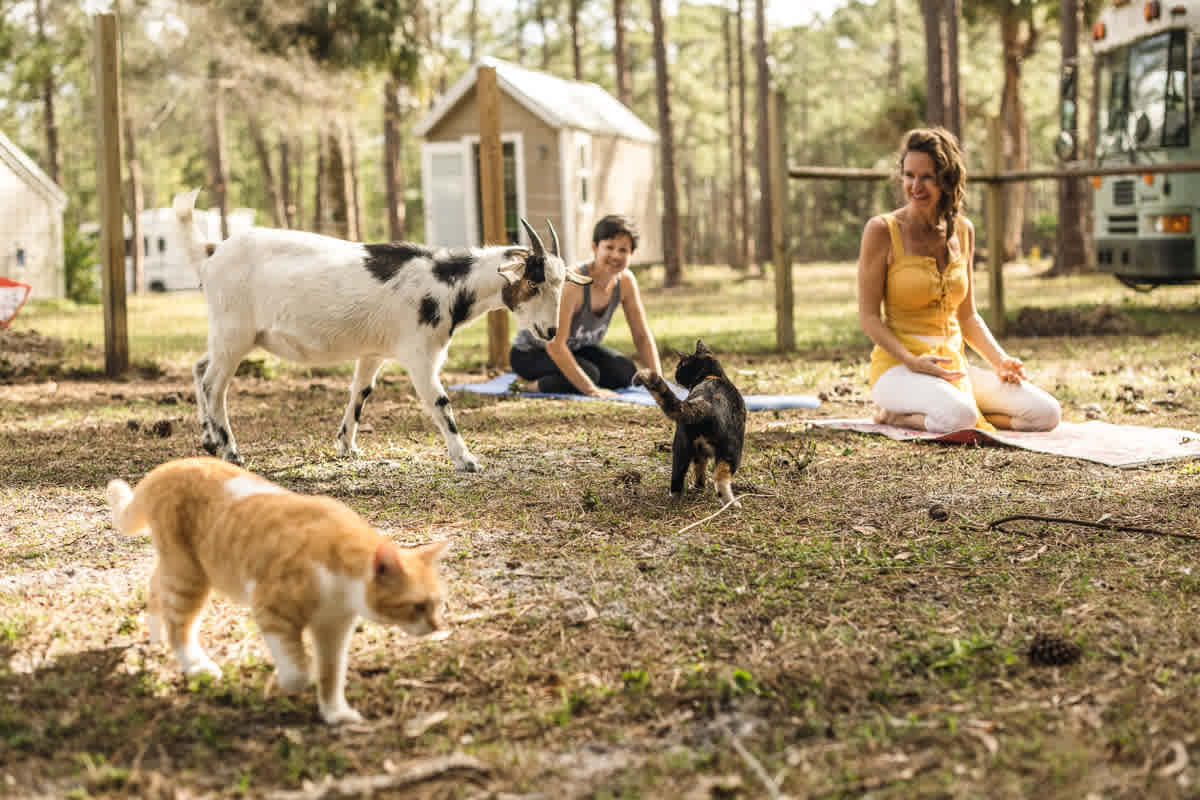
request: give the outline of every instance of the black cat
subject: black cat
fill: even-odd
[[[708,457],[714,458],[714,480],[718,495],[727,503],[741,507],[732,494],[731,481],[741,462],[745,429],[746,409],[740,392],[727,377],[713,353],[702,341],[698,339],[694,355],[682,354],[675,375],[676,381],[690,391],[687,400],[680,401],[662,377],[647,370],[639,371],[633,381],[645,386],[668,417],[676,421],[670,490],[674,498],[682,494],[689,464],[695,465],[695,487],[703,490]]]

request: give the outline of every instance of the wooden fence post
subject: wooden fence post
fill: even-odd
[[[105,336],[105,373],[112,378],[127,372],[129,365],[125,273],[125,255],[121,174],[120,66],[118,46],[118,21],[115,13],[103,13],[96,16],[94,40],[95,56],[94,66],[97,91],[97,113],[96,140],[98,180],[97,189],[100,209],[102,294]]]
[[[794,302],[792,266],[786,229],[787,210],[786,206],[788,174],[786,152],[786,99],[777,87],[771,87],[768,99],[768,153],[769,159],[772,250],[771,258],[775,269],[776,331],[777,348],[782,352],[792,352],[795,347],[795,337],[793,313]]]
[[[500,131],[499,92],[495,67],[481,66],[477,68],[476,91],[479,114],[480,140],[479,173],[484,244],[507,244],[505,225],[505,205],[503,175],[503,154]],[[505,308],[488,312],[488,365],[501,369],[508,367],[509,335],[509,313]]]
[[[987,201],[989,291],[989,327],[998,338],[1006,334],[1006,320],[1003,281],[1003,247],[1005,218],[1004,199],[1004,186],[1001,181],[994,179],[988,184]],[[988,120],[989,140],[989,167],[993,176],[1000,176],[1003,165],[1003,128],[999,115]]]

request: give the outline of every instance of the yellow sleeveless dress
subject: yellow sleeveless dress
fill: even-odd
[[[887,269],[883,307],[883,321],[911,353],[918,356],[930,353],[949,358],[952,362],[941,364],[946,369],[967,372],[965,347],[956,311],[969,291],[966,252],[966,225],[959,227],[960,254],[949,261],[944,271],[939,272],[936,260],[931,257],[906,254],[902,245],[898,222],[891,213],[883,216],[889,228],[893,258]],[[872,387],[886,371],[901,363],[877,344],[872,352],[868,378]],[[965,376],[952,383],[974,404],[974,398],[969,379]],[[993,426],[977,411],[977,427],[994,431]],[[930,344],[916,336],[939,337],[941,344]]]

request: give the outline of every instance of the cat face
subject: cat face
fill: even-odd
[[[680,354],[680,360],[675,373],[676,382],[688,389],[693,388],[705,378],[711,376],[724,374],[716,358],[710,349],[701,340],[697,340],[695,354]]]
[[[442,541],[411,549],[398,548],[388,540],[380,545],[375,556],[371,577],[366,586],[366,605],[372,620],[381,624],[396,625],[412,636],[427,635],[444,627],[444,590],[438,572],[438,560],[449,542]]]

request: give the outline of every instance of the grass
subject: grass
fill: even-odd
[[[96,308],[27,307],[0,341],[0,455],[0,775],[13,796],[137,797],[179,794],[258,797],[315,781],[381,774],[460,750],[489,765],[487,776],[430,779],[411,791],[417,796],[767,797],[762,773],[790,797],[1191,797],[1200,779],[1199,543],[1046,523],[1012,536],[988,530],[989,521],[1014,513],[1053,515],[1186,533],[1200,529],[1195,464],[1176,463],[1125,471],[1010,449],[901,443],[805,427],[808,418],[868,414],[865,341],[854,326],[853,265],[797,266],[797,354],[775,354],[771,283],[733,280],[719,268],[694,269],[689,287],[666,291],[654,271],[643,278],[649,315],[662,348],[690,349],[699,335],[718,351],[743,392],[821,393],[821,409],[751,415],[745,464],[734,483],[745,504],[688,529],[720,507],[708,493],[666,500],[671,425],[656,410],[612,405],[455,396],[457,422],[486,471],[458,475],[398,369],[388,373],[367,407],[359,462],[334,459],[332,442],[344,400],[345,370],[311,370],[273,360],[234,382],[229,403],[239,442],[253,469],[294,490],[334,494],[402,544],[449,536],[452,637],[418,642],[368,623],[353,637],[348,695],[369,724],[336,732],[319,724],[312,691],[290,698],[273,690],[269,655],[244,612],[220,600],[207,611],[202,637],[225,675],[189,686],[166,651],[146,645],[142,610],[152,554],[148,540],[118,536],[109,526],[102,488],[115,475],[135,480],[159,462],[199,452],[188,370],[204,346],[204,310],[194,294],[130,298],[130,353],[147,368],[120,382],[100,379],[102,328]],[[1099,275],[1047,281],[1017,268],[1005,275],[1012,324],[1036,307],[1083,321],[1107,304],[1139,334],[1036,337],[1015,329],[1002,340],[1063,403],[1067,420],[1101,412],[1110,421],[1200,429],[1196,400],[1200,289],[1179,287],[1140,296]],[[486,326],[476,322],[454,339],[446,383],[480,377]],[[1058,634],[1083,648],[1077,665],[1037,668],[1026,653],[1037,632]],[[629,352],[629,333],[620,322],[608,341]]]

